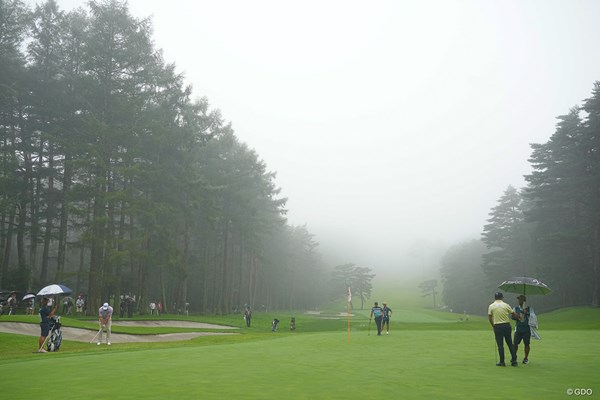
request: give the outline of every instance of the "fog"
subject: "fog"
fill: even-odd
[[[230,121],[239,139],[255,150],[271,171],[277,171],[276,183],[287,200],[289,224],[308,225],[328,263],[353,262],[379,271],[426,265],[425,249],[437,249],[480,236],[489,212],[508,186],[524,187],[523,175],[529,173],[530,143],[545,143],[554,132],[556,118],[589,96],[594,81],[600,79],[600,54],[598,50],[600,1],[416,1],[199,1],[129,0],[130,11],[138,18],[152,16],[156,46],[163,49],[165,59],[176,64],[197,97],[207,97],[212,108],[220,109],[225,120]],[[62,9],[85,5],[84,1],[59,0]]]

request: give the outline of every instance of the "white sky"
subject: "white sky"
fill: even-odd
[[[480,235],[489,213],[508,185],[524,187],[523,175],[529,173],[529,143],[545,143],[554,132],[555,119],[590,95],[594,80],[600,80],[600,0],[410,1],[281,1],[129,0],[130,11],[137,17],[153,16],[155,46],[163,49],[166,61],[175,63],[194,89],[195,97],[205,97],[233,126],[238,138],[255,150],[277,176],[277,184],[288,199],[290,225],[307,224],[325,254],[340,251],[334,262],[352,262],[373,268],[402,267],[411,247],[423,240],[451,245]],[[58,0],[63,10],[86,4],[82,0]]]

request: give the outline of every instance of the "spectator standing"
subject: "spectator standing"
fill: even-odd
[[[83,295],[79,295],[77,299],[75,304],[76,306],[76,312],[77,314],[81,314],[83,311],[84,306],[85,302],[82,296]]]
[[[16,314],[17,304],[16,292],[12,292],[10,296],[7,301],[7,305],[9,310],[8,313],[8,315],[14,315]]]
[[[245,304],[244,313],[244,319],[247,327],[250,327],[251,324],[252,312],[249,304]]]

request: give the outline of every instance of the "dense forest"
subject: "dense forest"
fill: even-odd
[[[545,309],[576,305],[600,306],[600,82],[595,82],[591,97],[583,101],[583,106],[574,107],[565,115],[559,116],[555,132],[545,144],[531,144],[532,152],[529,160],[533,171],[525,177],[527,186],[519,190],[511,186],[507,188],[491,211],[481,239],[455,245],[443,257],[441,274],[444,281],[444,301],[451,307],[473,313],[481,313],[483,309],[480,305],[490,301],[490,295],[502,281],[514,276],[529,276],[538,278],[553,289],[553,294],[534,300]]]
[[[107,299],[117,306],[122,296],[133,296],[139,304],[162,302],[168,311],[189,302],[191,311],[224,314],[248,304],[269,309],[307,309],[344,296],[349,285],[362,307],[371,294],[372,269],[348,263],[330,269],[323,265],[314,236],[303,226],[290,226],[286,219],[286,200],[274,183],[275,175],[251,148],[238,140],[232,127],[204,98],[194,98],[191,87],[153,44],[151,20],[132,17],[125,2],[114,0],[90,1],[87,8],[64,12],[51,0],[31,10],[18,0],[0,0],[0,288],[29,292],[49,283],[64,283],[87,296],[91,310]],[[512,276],[533,276],[547,283],[554,291],[537,302],[545,309],[573,305],[600,306],[600,82],[595,83],[590,98],[558,119],[556,130],[547,143],[531,145],[531,171],[523,188],[508,187],[492,209],[481,239],[453,245],[441,259],[442,297],[445,307],[480,314],[500,282]]]
[[[253,150],[239,141],[218,110],[211,110],[206,99],[192,100],[192,89],[184,84],[184,79],[153,45],[151,21],[132,17],[124,1],[91,1],[86,9],[64,12],[51,0],[31,10],[18,0],[0,0],[0,287],[32,292],[49,283],[62,283],[87,296],[91,310],[106,299],[116,306],[123,296],[133,296],[139,304],[161,301],[169,311],[186,303],[196,312],[226,313],[246,303],[271,308],[313,308],[327,295],[321,283],[324,272],[313,236],[304,226],[289,226],[285,218],[285,200],[274,183],[275,176]]]

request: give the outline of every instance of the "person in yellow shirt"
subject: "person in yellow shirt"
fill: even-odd
[[[503,301],[503,293],[498,292],[494,294],[495,300],[488,308],[488,317],[490,324],[493,328],[498,349],[500,360],[496,365],[499,366],[505,366],[505,362],[504,341],[505,341],[511,354],[511,366],[518,366],[517,357],[511,336],[511,327],[510,320],[513,313],[512,307]]]

